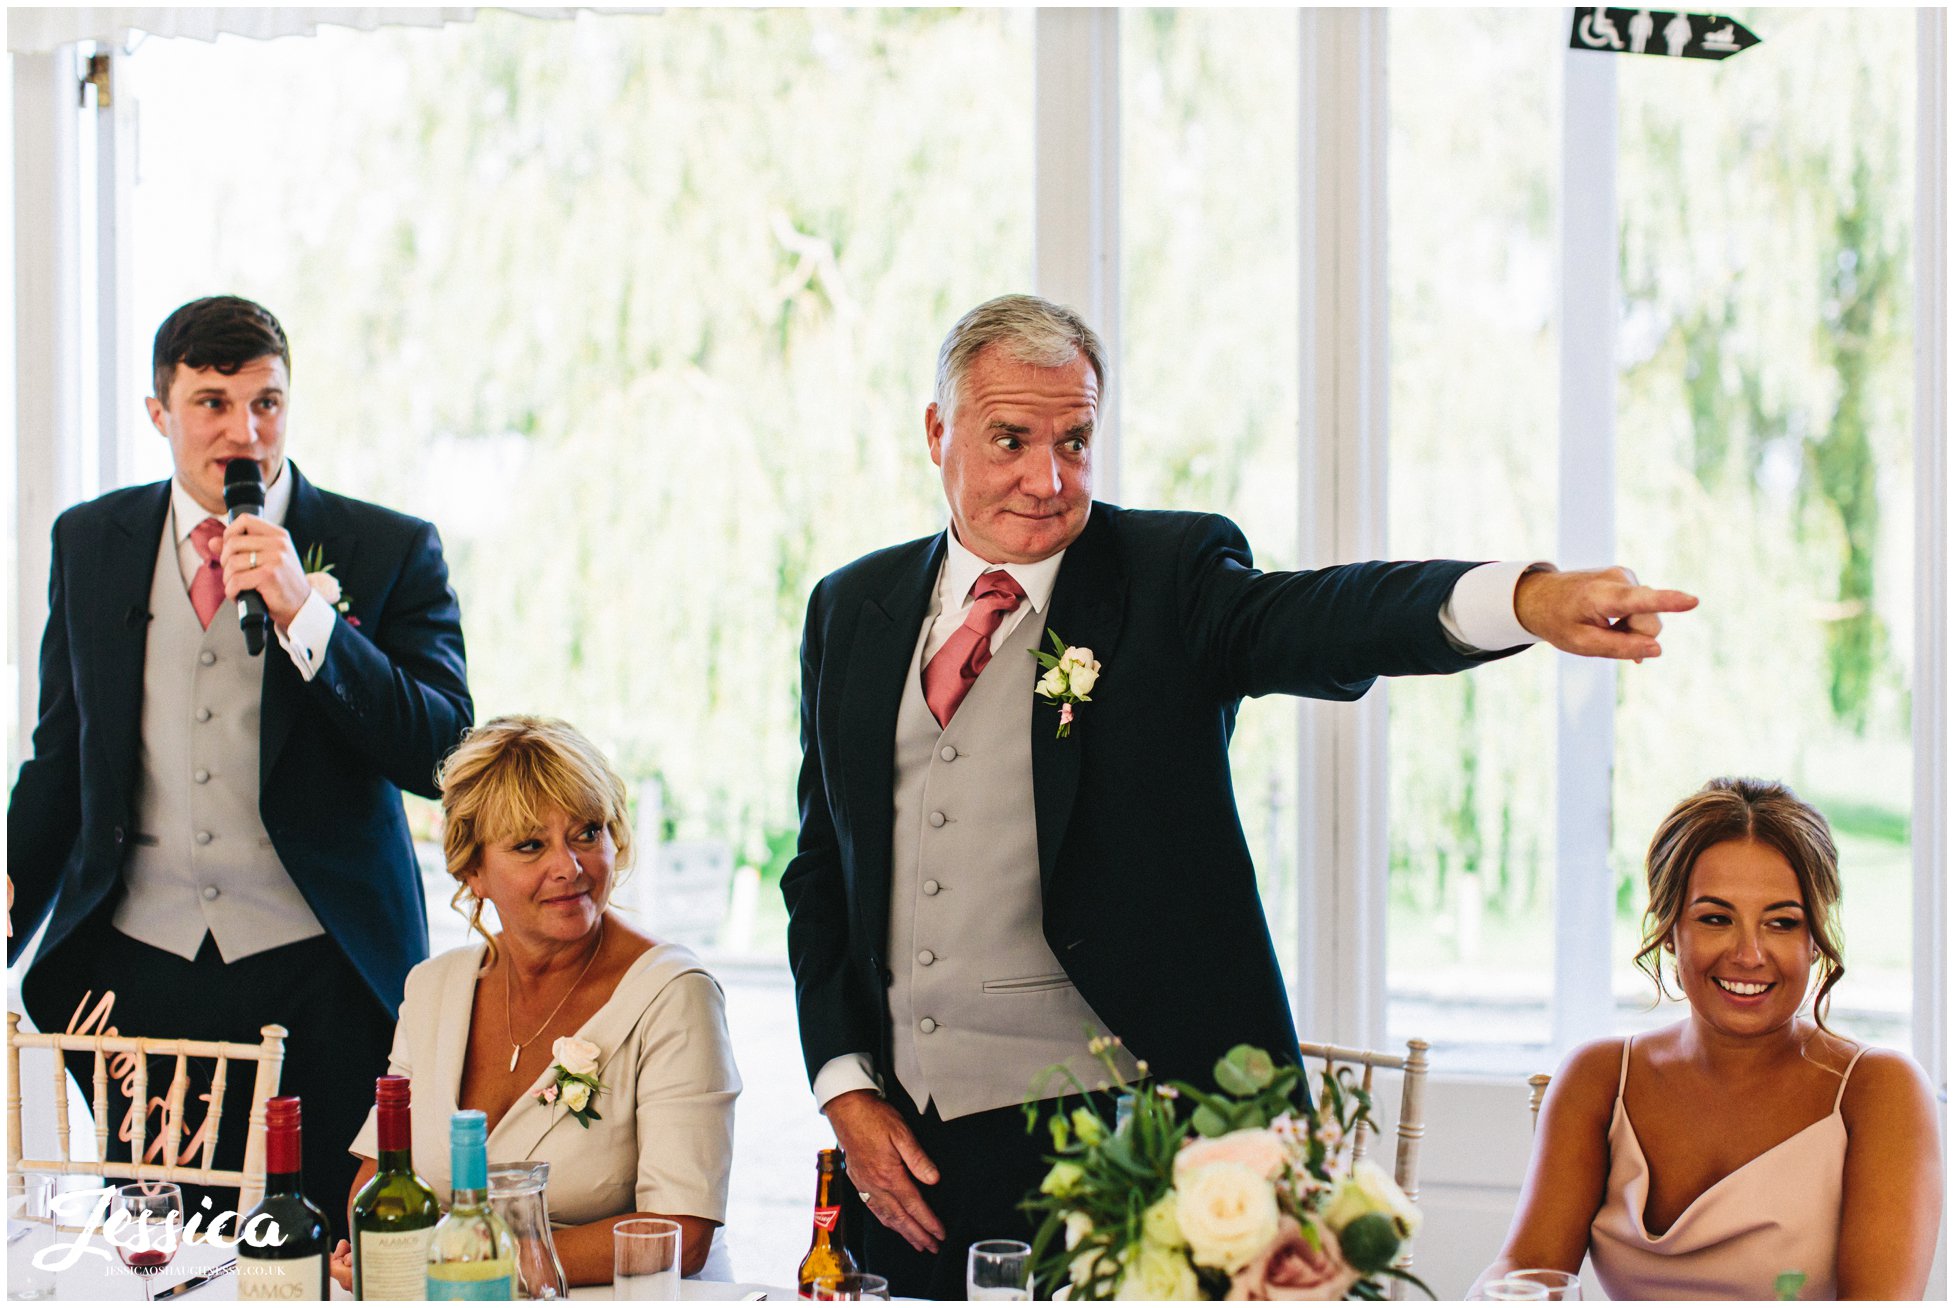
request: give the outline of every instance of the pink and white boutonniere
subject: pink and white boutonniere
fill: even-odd
[[[603,1052],[597,1044],[574,1037],[560,1037],[552,1046],[554,1061],[539,1083],[536,1101],[547,1107],[564,1106],[586,1130],[592,1121],[602,1120],[594,1105],[595,1096],[606,1088],[596,1076]]]
[[[302,563],[308,585],[317,593],[337,612],[346,616],[349,625],[356,627],[360,625],[358,618],[351,615],[351,600],[344,595],[339,581],[332,573],[333,565],[325,562],[322,547],[316,543],[306,550]]]
[[[1053,652],[1032,649],[1034,656],[1046,670],[1035,688],[1035,693],[1056,704],[1060,712],[1057,738],[1068,737],[1075,715],[1073,706],[1090,702],[1090,693],[1100,676],[1101,666],[1090,648],[1067,646],[1056,632],[1047,628]]]

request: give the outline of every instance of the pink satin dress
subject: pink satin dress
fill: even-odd
[[[1798,1298],[1827,1301],[1836,1297],[1836,1256],[1848,1135],[1840,1108],[1848,1079],[1865,1047],[1857,1052],[1843,1074],[1832,1113],[1746,1163],[1699,1195],[1663,1234],[1650,1235],[1644,1219],[1650,1192],[1650,1168],[1624,1104],[1631,1041],[1625,1041],[1615,1106],[1609,1130],[1610,1166],[1606,1197],[1591,1226],[1590,1256],[1598,1281],[1612,1300],[1730,1299],[1772,1301],[1779,1274],[1796,1270],[1807,1275]]]

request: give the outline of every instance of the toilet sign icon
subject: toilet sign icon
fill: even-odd
[[[1722,15],[1636,9],[1575,7],[1569,44],[1572,49],[1715,60],[1724,59],[1760,42],[1760,38],[1736,21]]]

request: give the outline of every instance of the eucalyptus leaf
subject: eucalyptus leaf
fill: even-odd
[[[1227,1134],[1232,1128],[1229,1119],[1213,1107],[1205,1104],[1197,1109],[1192,1118],[1193,1127],[1201,1136],[1211,1138]]]

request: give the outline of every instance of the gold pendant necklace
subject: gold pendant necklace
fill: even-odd
[[[509,962],[505,975],[505,1026],[512,1041],[512,1051],[509,1067],[510,1072],[515,1070],[524,1048],[541,1036],[570,997],[581,985],[601,951],[601,943],[607,920],[600,919],[595,946],[590,957],[572,985],[532,1035],[527,1040],[514,1041],[511,995],[513,962]]]

